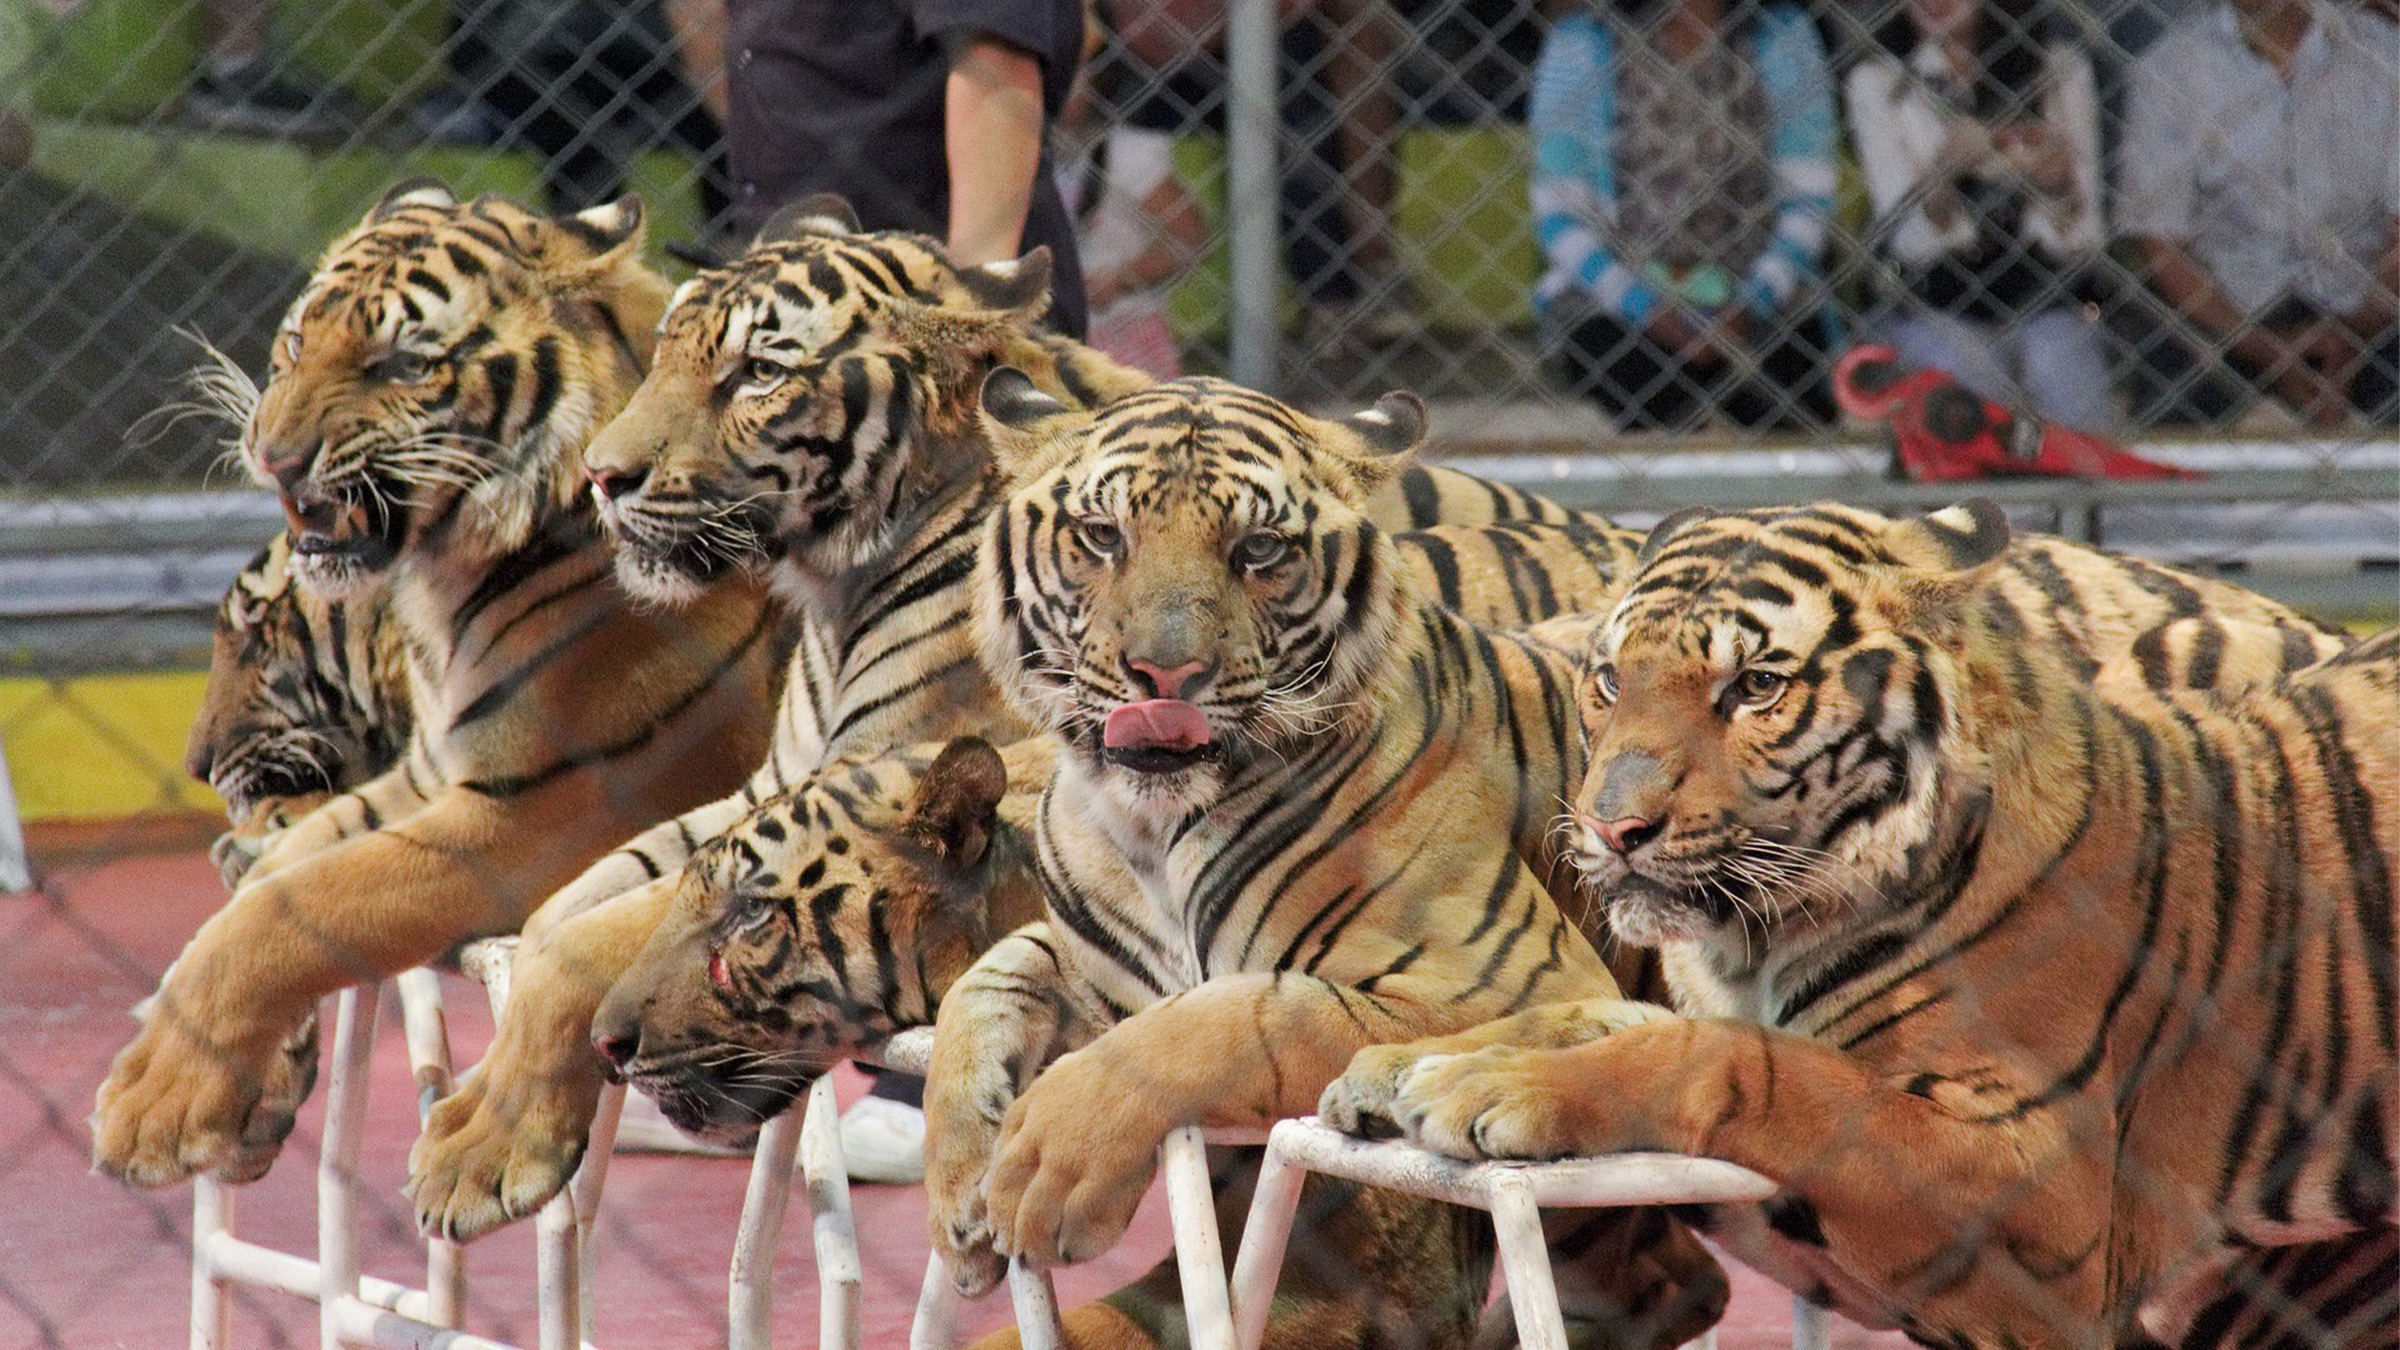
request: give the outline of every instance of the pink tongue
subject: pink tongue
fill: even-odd
[[[1196,706],[1179,700],[1157,699],[1118,707],[1109,714],[1104,724],[1104,746],[1111,748],[1157,748],[1183,750],[1206,744],[1212,739],[1206,716]]]

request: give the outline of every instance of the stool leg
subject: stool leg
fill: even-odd
[[[1529,1183],[1513,1171],[1494,1174],[1489,1187],[1489,1207],[1498,1241],[1499,1255],[1517,1325],[1521,1350],[1566,1350],[1567,1342],[1539,1209],[1533,1199]]]
[[[957,1323],[962,1300],[951,1280],[941,1253],[935,1252],[929,1258],[910,1335],[909,1350],[954,1350],[958,1338]]]
[[[395,981],[422,1127],[436,1101],[449,1092],[453,1085],[451,1058],[439,978],[435,971],[420,967],[401,973]],[[443,1329],[457,1328],[464,1297],[465,1269],[460,1245],[437,1237],[428,1239],[426,1288],[428,1322]]]
[[[621,1083],[603,1088],[587,1138],[586,1156],[570,1183],[574,1212],[574,1250],[578,1274],[578,1302],[574,1315],[579,1337],[586,1342],[593,1340],[597,1212],[612,1157],[626,1090]]]
[[[820,1075],[811,1087],[802,1117],[800,1151],[803,1184],[812,1215],[812,1236],[818,1274],[820,1301],[819,1346],[826,1350],[859,1350],[862,1334],[862,1267],[855,1231],[850,1190],[839,1132],[839,1111],[830,1075]]]
[[[369,1068],[382,986],[344,989],[338,996],[324,1132],[318,1179],[318,1218],[320,1331],[322,1350],[340,1350],[339,1310],[344,1301],[358,1297],[360,1260],[356,1215],[356,1172],[361,1149],[369,1084]]]
[[[577,1254],[575,1201],[571,1185],[543,1205],[536,1218],[537,1290],[537,1343],[540,1350],[577,1350],[581,1339],[580,1310],[583,1299],[580,1262]]]
[[[788,1111],[766,1123],[757,1144],[732,1263],[729,1306],[729,1350],[768,1350],[771,1332],[773,1260],[789,1196],[792,1170],[800,1139],[801,1111]]]
[[[1008,1280],[1022,1350],[1067,1350],[1052,1276],[1047,1269],[1034,1267],[1017,1258],[1009,1261]]]
[[[208,1249],[214,1236],[231,1231],[236,1215],[236,1190],[204,1174],[194,1179],[193,1261],[191,1350],[231,1350],[230,1324],[231,1302],[230,1282],[219,1273]]]
[[[1829,1350],[1830,1340],[1829,1314],[1826,1310],[1797,1297],[1793,1301],[1793,1350]]]
[[[1233,1350],[1235,1340],[1219,1232],[1202,1132],[1194,1125],[1171,1130],[1160,1148],[1190,1344],[1196,1350]]]
[[[1260,1350],[1305,1175],[1304,1170],[1289,1163],[1271,1135],[1244,1227],[1229,1291],[1236,1343],[1240,1350]]]

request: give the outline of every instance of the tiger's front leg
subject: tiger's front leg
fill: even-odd
[[[997,1283],[1006,1264],[993,1245],[984,1196],[986,1178],[1006,1113],[1039,1072],[1061,1053],[1094,1037],[1099,1029],[1082,1010],[1073,992],[1076,976],[1046,923],[1027,924],[993,946],[943,995],[937,1015],[935,1047],[925,1095],[928,1220],[933,1248],[943,1253],[955,1285],[971,1297]]]
[[[537,902],[581,862],[565,847],[547,847],[543,823],[566,811],[597,819],[609,809],[593,789],[570,786],[502,801],[460,789],[447,790],[417,814],[290,863],[246,884],[202,928],[170,968],[139,1033],[118,1056],[98,1093],[92,1121],[94,1167],[136,1184],[162,1188],[208,1170],[240,1178],[262,1174],[291,1125],[287,1094],[266,1095],[278,1049],[328,992],[383,978],[433,958],[464,937],[513,931]]]
[[[1562,1050],[1493,1045],[1457,1054],[1428,1054],[1407,1067],[1385,1113],[1402,1133],[1427,1148],[1461,1158],[1544,1159],[1653,1149],[1723,1159],[1768,1176],[1786,1191],[1765,1207],[1769,1226],[1788,1241],[1815,1248],[1875,1322],[1907,1317],[1928,1336],[1975,1344],[2098,1345],[2108,1343],[2099,1321],[2110,1296],[2111,1132],[2097,1104],[2077,1096],[2022,1109],[2030,1094],[1982,1075],[1973,1086],[1929,1072],[1890,1078],[1822,1043],[1752,1024],[1669,1017]]]
[[[1045,1070],[1006,1113],[985,1194],[996,1250],[1044,1265],[1073,1264],[1104,1252],[1120,1238],[1154,1172],[1156,1150],[1170,1130],[1185,1125],[1259,1126],[1309,1112],[1323,1088],[1359,1048],[1372,1041],[1446,1029],[1463,1020],[1448,979],[1403,975],[1384,979],[1369,993],[1311,976],[1285,972],[1222,975],[1135,1013]]]
[[[1339,1078],[1328,1085],[1318,1102],[1317,1113],[1330,1126],[1355,1135],[1391,1134],[1391,1104],[1408,1072],[1422,1059],[1467,1053],[1493,1046],[1558,1049],[1577,1045],[1653,1020],[1675,1017],[1669,1009],[1632,1000],[1609,998],[1546,1005],[1481,1024],[1458,1033],[1399,1044],[1369,1046],[1359,1051]]]
[[[670,909],[676,877],[669,874],[534,932],[530,924],[512,969],[511,996],[486,1055],[433,1110],[410,1153],[407,1185],[422,1231],[465,1242],[535,1212],[566,1185],[580,1163],[608,1072],[591,1042],[591,1026],[598,1006]]]
[[[288,825],[254,840],[255,856],[239,873],[238,881],[245,884],[264,881],[279,869],[416,814],[443,789],[429,767],[404,759],[402,763],[352,788],[328,796]]]

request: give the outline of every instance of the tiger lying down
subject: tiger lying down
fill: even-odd
[[[2100,664],[2053,580],[2019,566],[1998,510],[1977,504],[1906,522],[1833,506],[1670,519],[1651,537],[1630,591],[1600,632],[1581,690],[1593,755],[1572,811],[1573,861],[1619,937],[1660,951],[1678,1011],[1627,1019],[1620,1003],[1542,1008],[1450,1038],[1364,1051],[1324,1095],[1321,1112],[1346,1128],[1386,1128],[1457,1157],[1539,1158],[1661,1148],[1732,1161],[1783,1183],[1780,1199],[1698,1220],[1742,1259],[1854,1317],[1942,1347],[2384,1346],[2400,1343],[2400,1016],[2396,1016],[2393,876],[2400,871],[2400,631],[2282,675],[2309,648],[2291,630],[2188,617],[2137,643],[2132,659]],[[2199,665],[2255,684],[2219,692],[2161,687],[2160,674]]]
[[[290,534],[280,532],[237,575],[217,609],[207,683],[187,744],[186,771],[215,790],[226,804],[230,829],[212,845],[211,855],[231,890],[273,834],[300,820],[334,792],[361,784],[398,761],[412,729],[404,633],[381,588],[349,600],[322,598],[295,582]]]

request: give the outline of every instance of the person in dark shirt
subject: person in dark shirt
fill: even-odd
[[[1071,335],[1083,334],[1086,310],[1070,215],[1059,195],[1045,145],[1047,126],[1068,98],[1084,40],[1082,0],[729,0],[727,18],[728,131],[735,182],[735,225],[753,231],[781,205],[819,191],[846,196],[868,228],[905,228],[944,238],[955,263],[970,265],[1013,258],[1039,244],[1051,248],[1055,266],[1050,322]]]

